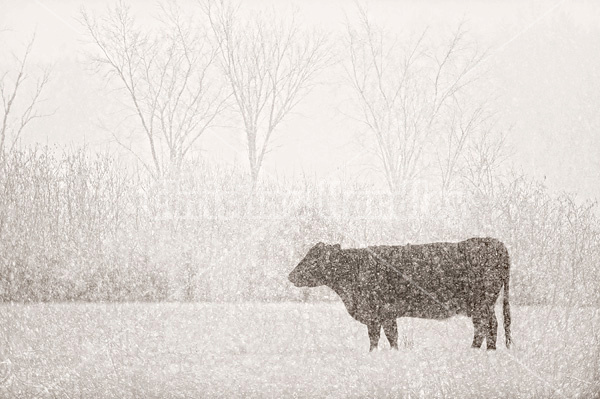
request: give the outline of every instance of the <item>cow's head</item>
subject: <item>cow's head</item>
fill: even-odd
[[[327,284],[330,278],[331,271],[330,262],[331,254],[341,249],[340,244],[332,245],[326,245],[322,241],[311,248],[307,254],[297,266],[290,273],[288,277],[289,281],[293,283],[297,287],[315,287]]]

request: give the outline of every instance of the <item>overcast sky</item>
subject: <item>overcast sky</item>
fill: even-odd
[[[600,2],[594,1],[403,1],[375,1],[369,2],[370,13],[377,22],[401,34],[413,34],[427,28],[441,32],[453,29],[463,19],[472,38],[491,50],[491,57],[486,66],[490,87],[497,99],[499,115],[503,126],[513,126],[508,137],[515,166],[545,181],[553,189],[577,192],[584,198],[600,197],[600,11]],[[32,34],[36,31],[35,61],[54,64],[53,80],[48,92],[46,106],[57,110],[53,116],[31,124],[24,139],[28,144],[33,142],[77,146],[85,143],[92,148],[112,148],[110,134],[98,127],[116,106],[110,92],[105,89],[99,77],[91,74],[84,61],[85,38],[83,30],[77,20],[82,5],[92,12],[102,12],[108,2],[67,0],[61,1],[0,0],[0,27],[7,29],[1,36],[2,55],[13,49],[18,51]],[[361,129],[343,113],[344,93],[335,77],[324,76],[325,84],[317,88],[277,132],[277,146],[269,155],[264,166],[266,173],[295,174],[304,173],[335,177],[339,173],[362,173],[365,163],[355,140]],[[247,0],[243,6],[273,5],[280,7],[296,6],[300,16],[307,22],[341,35],[347,15],[352,19],[354,2],[347,0],[323,1],[285,1]],[[235,129],[216,129],[206,133],[200,144],[205,156],[216,161],[246,163],[243,134]],[[155,2],[135,0],[131,5],[147,24],[156,8]]]

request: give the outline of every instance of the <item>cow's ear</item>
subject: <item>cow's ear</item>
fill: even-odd
[[[320,256],[323,252],[325,250],[326,246],[323,242],[318,242],[313,248],[313,254],[316,256]]]

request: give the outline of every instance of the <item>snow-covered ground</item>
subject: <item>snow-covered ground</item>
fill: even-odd
[[[135,304],[60,304],[4,305],[0,308],[1,354],[0,373],[0,397],[80,398],[249,396],[254,397],[377,397],[426,398],[483,397],[487,398],[592,397],[600,395],[600,312],[593,308],[512,307],[514,348],[507,350],[504,346],[504,334],[499,335],[499,351],[471,350],[472,326],[468,318],[458,317],[445,321],[399,319],[400,351],[390,351],[382,334],[379,352],[369,353],[366,327],[350,318],[340,303],[303,304],[299,303],[269,304],[255,303],[227,304],[197,303]],[[496,310],[502,326],[501,311]]]

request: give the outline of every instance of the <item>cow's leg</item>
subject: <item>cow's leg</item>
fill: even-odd
[[[480,348],[483,342],[487,329],[486,324],[487,320],[484,313],[481,309],[475,309],[473,313],[472,317],[474,328],[474,336],[472,344],[472,348]]]
[[[486,340],[487,350],[495,350],[496,348],[497,330],[498,326],[497,319],[495,313],[493,305],[488,311],[487,328]]]
[[[383,329],[392,349],[398,349],[398,332],[396,319],[392,319],[390,320],[386,320],[383,324]]]
[[[368,332],[370,343],[370,349],[368,350],[372,351],[377,348],[380,337],[381,324],[377,322],[371,322],[367,324]]]

